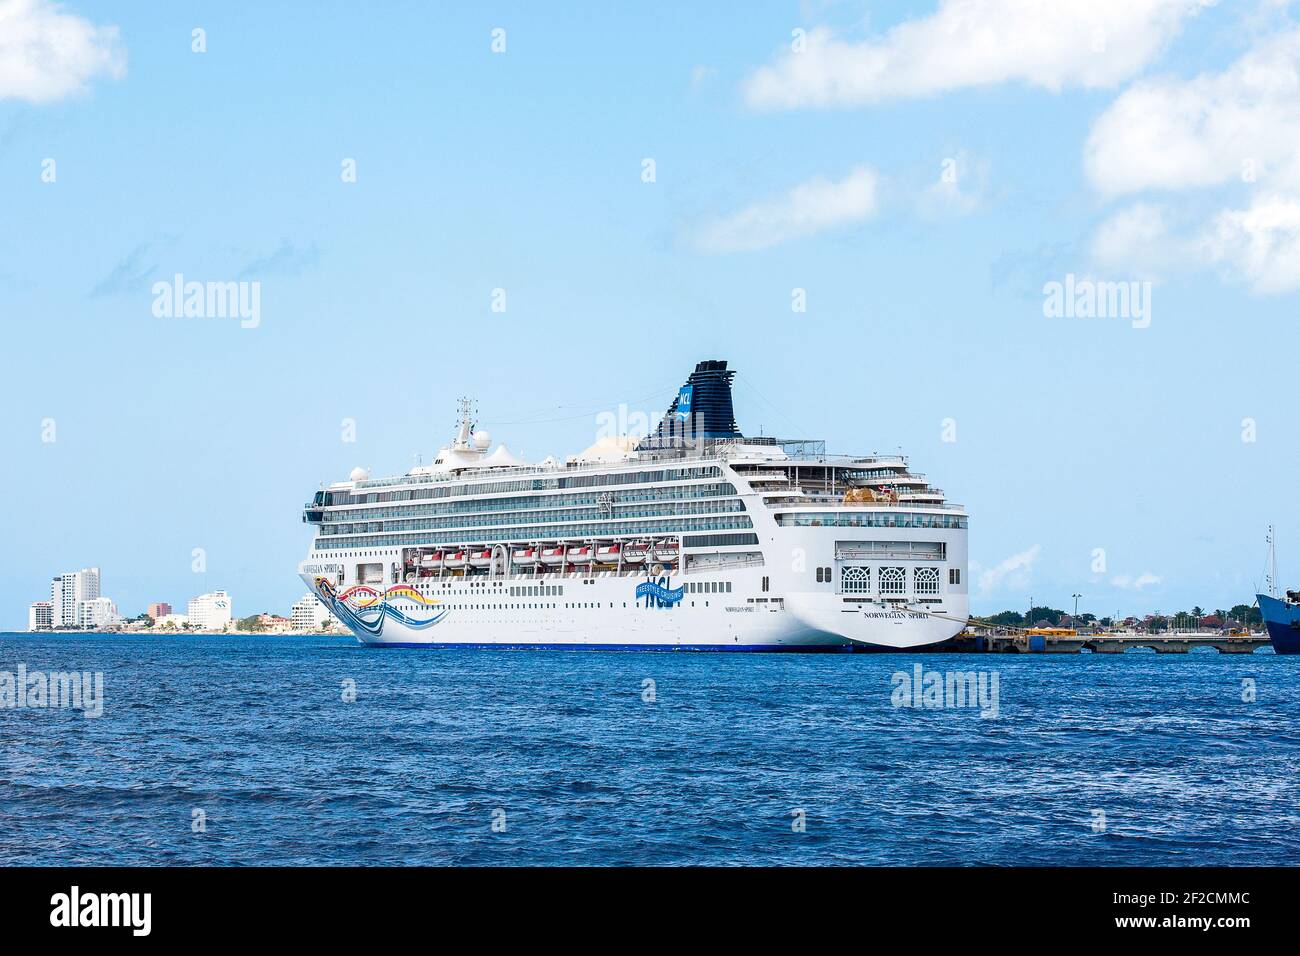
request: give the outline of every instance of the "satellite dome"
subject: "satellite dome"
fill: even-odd
[[[490,445],[491,441],[491,436],[489,432],[480,430],[473,434],[473,441],[475,448],[479,451],[486,451]]]
[[[349,480],[355,482],[359,482],[367,479],[371,476],[369,470],[358,466],[350,471]]]

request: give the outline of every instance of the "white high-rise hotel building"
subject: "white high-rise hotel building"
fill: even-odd
[[[51,582],[50,600],[34,602],[29,609],[29,630],[56,628],[94,628],[115,624],[118,620],[117,610],[113,602],[100,594],[100,572],[98,568],[88,568],[77,571],[64,572],[54,577]]]
[[[52,603],[47,601],[32,602],[29,608],[29,631],[48,630],[53,627],[53,610]]]
[[[108,597],[99,597],[92,600],[77,602],[77,627],[91,629],[117,624],[119,619],[115,604]]]
[[[315,595],[308,593],[291,607],[291,625],[294,630],[311,631],[325,630],[332,624],[332,616],[329,610]]]
[[[187,617],[190,625],[198,629],[208,631],[224,631],[232,619],[232,613],[230,597],[223,589],[194,597],[188,602]]]
[[[79,615],[78,603],[90,601],[100,598],[100,570],[96,567],[72,572],[65,572],[54,577],[51,584],[51,602],[53,609],[53,619],[55,627],[79,627]]]

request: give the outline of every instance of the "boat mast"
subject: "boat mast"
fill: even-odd
[[[1270,597],[1277,598],[1276,578],[1277,580],[1276,563],[1275,536],[1275,529],[1273,525],[1269,525],[1267,539],[1269,550],[1269,562],[1267,578],[1268,580],[1268,592]]]
[[[457,402],[459,419],[457,436],[452,447],[458,450],[468,450],[471,446],[470,441],[474,425],[474,410],[473,401],[467,397],[461,397]]]

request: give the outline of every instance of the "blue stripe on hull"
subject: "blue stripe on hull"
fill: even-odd
[[[1261,611],[1274,651],[1280,655],[1291,655],[1300,654],[1300,605],[1288,603],[1263,594],[1257,596]]]
[[[507,650],[556,650],[585,651],[592,650],[669,652],[674,651],[727,652],[846,653],[869,648],[850,645],[721,645],[660,645],[638,644],[509,643],[473,642],[433,642],[371,643],[361,642],[367,648],[401,648]],[[882,650],[899,650],[894,648],[878,648]]]

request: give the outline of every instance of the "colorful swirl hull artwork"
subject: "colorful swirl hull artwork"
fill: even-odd
[[[333,613],[356,633],[364,632],[376,636],[381,636],[386,621],[392,619],[411,629],[422,630],[440,623],[450,611],[438,601],[425,598],[412,588],[401,584],[395,585],[382,592],[366,585],[355,585],[338,594],[327,578],[319,577],[315,581],[315,588],[319,597]]]

